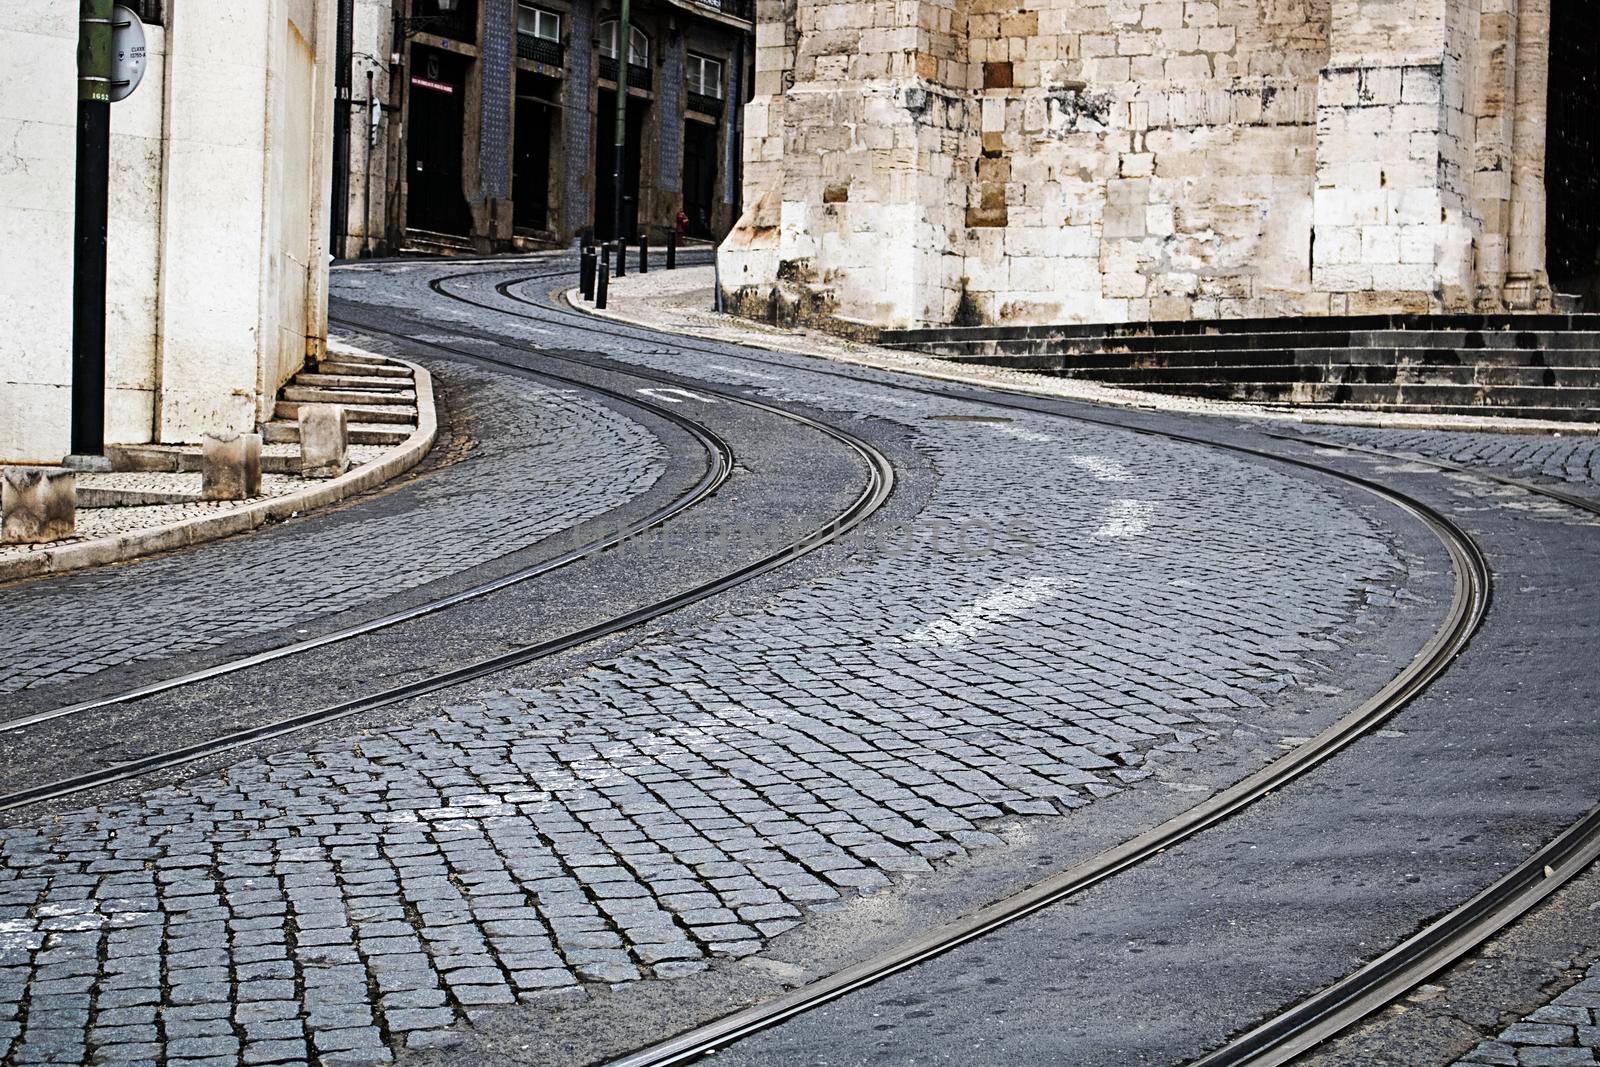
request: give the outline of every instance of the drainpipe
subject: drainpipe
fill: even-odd
[[[626,236],[623,231],[624,207],[624,181],[626,138],[626,122],[631,52],[631,0],[622,0],[617,33],[617,99],[614,142],[615,146],[614,167],[614,239],[624,240]]]
[[[76,158],[71,410],[71,452],[66,465],[90,469],[104,469],[107,250],[111,66],[113,0],[81,0],[78,58],[78,97]]]
[[[344,258],[348,232],[350,184],[353,41],[353,0],[336,0],[335,108],[333,118],[333,182],[330,217],[330,250],[337,258]]]

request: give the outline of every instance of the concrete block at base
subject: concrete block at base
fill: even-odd
[[[76,473],[63,468],[12,467],[6,469],[0,483],[0,541],[13,544],[36,544],[65,539],[74,536],[76,513]]]
[[[348,466],[349,429],[346,411],[342,406],[325,404],[301,404],[298,411],[303,475],[311,477],[332,477],[344,473]]]
[[[260,495],[262,465],[261,456],[262,436],[255,433],[243,434],[231,433],[220,435],[204,435],[202,443],[202,499],[216,501],[238,500]]]

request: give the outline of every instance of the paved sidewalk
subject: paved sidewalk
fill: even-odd
[[[485,562],[607,512],[647,490],[665,470],[665,452],[652,433],[586,397],[503,375],[450,365],[439,380],[457,409],[458,429],[474,438],[472,448],[459,462],[383,497],[286,526],[117,569],[49,579],[6,591],[0,621],[0,643],[9,653],[0,665],[0,692],[63,683],[125,663],[163,659],[285,629],[393,595]]]
[[[1417,416],[1357,411],[1298,410],[1240,402],[1157,394],[1080,379],[1070,379],[975,364],[960,364],[934,357],[853,341],[812,329],[776,327],[712,311],[714,268],[699,266],[612,279],[607,310],[597,311],[572,288],[565,297],[573,306],[598,317],[731,344],[740,344],[923,376],[1121,407],[1323,426],[1466,431],[1533,435],[1562,434],[1569,437],[1600,436],[1600,425],[1459,415]]]
[[[20,581],[127,561],[256,529],[266,523],[328,506],[377,487],[410,471],[428,455],[438,428],[431,380],[426,371],[406,363],[415,377],[414,397],[393,408],[410,421],[389,426],[406,434],[405,439],[393,445],[353,445],[348,448],[349,469],[336,476],[308,477],[299,472],[299,443],[267,443],[262,446],[263,471],[258,496],[238,501],[202,501],[199,445],[120,445],[117,449],[157,466],[195,464],[193,470],[134,470],[78,474],[75,536],[40,544],[0,545],[0,582]],[[330,355],[370,356],[359,350],[344,350],[335,342]],[[285,460],[292,464],[295,474],[282,473]]]

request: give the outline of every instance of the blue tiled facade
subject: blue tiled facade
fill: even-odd
[[[681,38],[675,38],[661,44],[662,62],[656,105],[659,127],[658,158],[658,182],[661,190],[673,193],[681,191],[683,122],[682,111],[684,72],[684,46]]]
[[[574,0],[569,17],[570,26],[567,49],[563,125],[565,151],[565,187],[560,228],[567,233],[574,233],[591,224],[593,212],[591,174],[596,156],[593,149],[594,119],[592,110],[595,53],[592,46],[597,32],[592,10],[587,0]]]
[[[513,76],[515,37],[515,0],[483,0],[484,8],[481,27],[480,56],[482,83],[480,119],[480,158],[479,181],[480,195],[487,199],[506,199],[509,195],[510,169],[509,159],[510,103]]]

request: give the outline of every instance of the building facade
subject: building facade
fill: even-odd
[[[279,387],[325,344],[333,18],[331,6],[312,0],[141,0],[133,6],[145,17],[148,63],[143,82],[130,97],[112,106],[108,245],[106,443],[192,442],[206,432],[249,431],[268,418]],[[0,264],[0,462],[59,462],[70,448],[73,261],[78,4],[2,0],[0,9],[0,233],[9,252]]]
[[[478,252],[565,245],[587,230],[609,238],[615,223],[614,173],[619,53],[625,36],[629,78],[624,165],[624,229],[662,235],[683,211],[691,234],[720,238],[738,217],[741,192],[741,115],[749,84],[753,16],[749,0],[635,0],[628,34],[620,33],[617,0],[346,0],[352,9],[350,175],[342,252],[347,256],[405,251]]]
[[[762,315],[778,293],[806,314],[882,327],[993,323],[1044,324],[1361,313],[1531,310],[1578,303],[1593,288],[1600,237],[1593,101],[1600,16],[1591,0],[925,0],[759,0],[755,96],[746,114],[746,214],[721,251],[722,281],[734,306]]]

